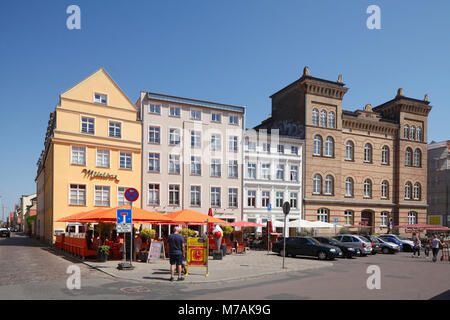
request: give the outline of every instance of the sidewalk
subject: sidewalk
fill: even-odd
[[[315,258],[285,258],[285,269],[282,269],[282,257],[273,253],[267,254],[267,251],[251,251],[245,254],[234,254],[225,256],[222,260],[213,260],[210,256],[209,263],[209,276],[205,277],[206,267],[190,267],[188,275],[183,282],[192,284],[201,283],[210,283],[236,281],[250,279],[278,273],[306,270],[332,266],[334,263],[327,261],[320,261]],[[118,270],[117,267],[121,261],[117,260],[101,263],[94,260],[87,260],[83,262],[87,265],[117,278],[121,279],[141,281],[152,283],[169,283],[170,271],[169,259],[146,263],[140,262],[133,262],[134,270]]]

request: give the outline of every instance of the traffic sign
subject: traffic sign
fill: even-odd
[[[139,197],[139,191],[134,188],[128,188],[125,192],[125,197],[128,201],[132,202],[136,201]]]
[[[131,233],[132,231],[132,224],[120,223],[122,224],[117,224],[116,229],[118,233]]]
[[[333,224],[337,225],[338,223],[338,218],[333,218]]]
[[[267,210],[270,211],[271,211],[272,207],[271,203],[269,203],[267,207]]]
[[[132,210],[130,209],[117,209],[117,225],[126,223],[127,224],[131,224],[132,222]]]
[[[285,215],[289,214],[290,210],[290,203],[286,201],[283,205],[283,211]]]

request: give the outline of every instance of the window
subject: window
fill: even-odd
[[[328,127],[333,128],[335,128],[335,113],[332,111],[330,111],[328,115]]]
[[[350,197],[354,196],[353,195],[353,179],[349,177],[346,179],[345,186],[345,196]]]
[[[232,208],[237,208],[238,206],[238,189],[236,188],[229,188],[229,207]]]
[[[180,117],[181,115],[181,109],[177,107],[169,107],[169,115],[173,117]]]
[[[317,220],[320,221],[324,222],[328,222],[329,218],[329,213],[328,209],[318,209],[317,214]]]
[[[219,159],[211,159],[211,171],[210,173],[211,177],[220,177],[221,175],[221,160]]]
[[[81,131],[82,133],[95,134],[94,125],[95,127],[95,119],[93,118],[82,117],[81,120]]]
[[[247,177],[250,179],[256,179],[256,163],[248,163],[247,166]]]
[[[148,195],[148,204],[151,205],[159,205],[160,193],[160,185],[158,184],[149,184]]]
[[[420,200],[421,198],[421,187],[420,183],[415,183],[414,185],[413,194],[414,200]]]
[[[277,165],[276,179],[279,180],[284,180],[284,165]]]
[[[199,186],[191,186],[191,192],[190,197],[191,195],[190,205],[193,206],[201,206],[201,187]]]
[[[72,146],[71,159],[71,164],[84,165],[86,165],[86,148],[84,147],[78,147]]]
[[[364,162],[372,162],[372,148],[371,144],[366,143],[364,149]]]
[[[263,146],[263,151],[266,152],[270,153],[270,144],[266,143],[264,143]]]
[[[354,214],[353,211],[349,210],[347,210],[344,212],[345,224],[346,225],[353,225],[354,218]]]
[[[178,185],[169,185],[169,205],[178,206],[179,206],[180,202],[180,186]]]
[[[416,139],[415,128],[414,126],[411,126],[410,131],[410,140],[414,140],[413,141]]]
[[[277,208],[281,208],[283,206],[284,200],[284,193],[279,191],[277,191],[276,194],[276,206]]]
[[[161,114],[161,106],[158,104],[149,104],[149,113],[157,114]]]
[[[417,127],[416,132],[416,141],[422,141],[422,132],[421,127]]]
[[[411,166],[412,156],[412,149],[408,147],[406,150],[405,155],[405,166]]]
[[[212,122],[216,122],[221,123],[221,114],[219,113],[212,113],[211,116],[211,120]]]
[[[248,142],[248,151],[256,151],[256,143],[254,142]]]
[[[220,187],[211,187],[211,206],[214,207],[220,207],[221,205],[220,197],[221,198],[220,194],[221,192]]]
[[[149,153],[149,171],[152,172],[160,172],[160,154],[158,153]]]
[[[232,152],[238,152],[238,136],[229,136],[229,151]]]
[[[169,145],[180,145],[180,130],[178,129],[173,128],[169,129]]]
[[[291,208],[297,208],[297,193],[295,192],[290,192],[290,204]]]
[[[318,108],[317,110],[316,108],[312,110],[312,124],[316,126],[320,125],[319,124],[319,113]]]
[[[270,180],[271,177],[270,172],[270,164],[262,164],[262,179],[269,180]]]
[[[322,154],[322,138],[318,135],[317,134],[314,138],[314,150],[313,154],[319,156],[323,155]]]
[[[84,185],[80,185],[72,184],[70,185],[70,189],[69,204],[72,205],[86,205],[86,186]]]
[[[326,139],[325,146],[325,156],[329,157],[333,157],[334,151],[334,142],[332,138],[331,137],[327,137]]]
[[[176,174],[180,174],[180,156],[178,155],[169,155],[169,173]]]
[[[297,155],[298,153],[298,148],[295,146],[291,146],[291,154]]]
[[[256,191],[252,190],[248,190],[248,194],[247,198],[248,202],[248,207],[255,207],[256,205]]]
[[[270,202],[270,192],[268,191],[262,191],[261,197],[262,201],[261,204],[263,208],[269,207],[268,206]]]
[[[190,115],[191,113],[191,119],[197,120],[201,120],[201,111],[197,110],[191,110]]]
[[[211,143],[210,147],[211,151],[220,151],[221,149],[221,135],[219,134],[211,134]]]
[[[327,195],[332,195],[333,193],[333,184],[334,180],[332,176],[331,175],[327,175],[325,179],[325,188],[324,193]]]
[[[420,149],[416,149],[414,152],[414,166],[417,167],[421,167],[421,151]]]
[[[94,96],[94,102],[97,103],[105,104],[106,106],[107,102],[107,95],[95,93]]]
[[[278,153],[284,154],[284,145],[278,145]]]
[[[149,143],[160,144],[160,127],[150,126],[149,127]]]
[[[314,177],[313,182],[313,193],[316,194],[321,194],[322,188],[322,179],[320,175],[318,174],[317,173]]]
[[[109,150],[97,150],[96,164],[98,167],[102,167],[109,168],[110,164],[110,154]]]
[[[199,131],[191,131],[191,147],[194,148],[201,148],[201,132]]]
[[[346,144],[346,156],[345,160],[352,161],[353,161],[353,155],[354,145],[352,141],[347,141]]]
[[[200,157],[192,156],[191,157],[191,175],[201,175],[201,159]]]
[[[417,212],[416,212],[410,211],[412,212],[408,212],[408,224],[417,224]]]
[[[125,191],[129,188],[123,187],[119,187],[118,190],[118,197],[117,195],[118,202],[117,206],[127,205],[131,205],[131,202],[127,201],[125,197]]]
[[[411,199],[411,188],[412,186],[410,182],[406,182],[405,185],[405,199]]]
[[[110,205],[110,187],[106,186],[95,186],[95,206],[105,206],[109,207]]]
[[[238,165],[237,160],[229,160],[228,169],[228,176],[231,178],[238,178]]]
[[[382,198],[387,199],[389,196],[389,182],[386,180],[385,180],[382,182],[382,186],[381,190],[382,188],[381,196]]]
[[[364,182],[364,198],[371,198],[372,196],[372,183],[370,179],[366,179]]]
[[[290,167],[290,180],[293,181],[298,181],[298,166],[292,165]]]
[[[325,110],[321,110],[320,113],[320,126],[322,127],[326,127],[327,123],[327,114]]]
[[[389,164],[389,147],[387,146],[383,146],[382,149],[382,164]]]
[[[381,212],[381,216],[379,217],[381,217],[380,226],[382,227],[386,227],[388,226],[388,222],[389,212]]]
[[[406,125],[404,127],[404,137],[405,139],[409,139],[409,127],[410,126]]]
[[[109,137],[120,138],[121,138],[121,123],[119,122],[114,122],[110,121],[109,124]]]
[[[229,124],[238,125],[238,116],[229,116]]]

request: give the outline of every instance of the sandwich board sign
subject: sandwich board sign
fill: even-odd
[[[161,258],[161,254],[165,259],[164,243],[161,241],[151,241],[150,247],[148,252],[147,263],[151,260],[158,260]]]

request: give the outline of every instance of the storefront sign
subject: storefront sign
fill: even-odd
[[[91,179],[96,178],[115,179],[113,180],[119,181],[117,175],[110,174],[108,173],[95,171],[93,170],[83,169],[82,172],[83,173],[87,176],[91,178]]]
[[[207,242],[205,238],[187,238],[187,267],[207,267],[207,260],[208,256],[207,251]]]
[[[440,225],[438,226],[442,225],[441,222],[441,217],[440,215],[436,215],[432,216],[430,214],[429,219],[429,224],[434,225]]]

